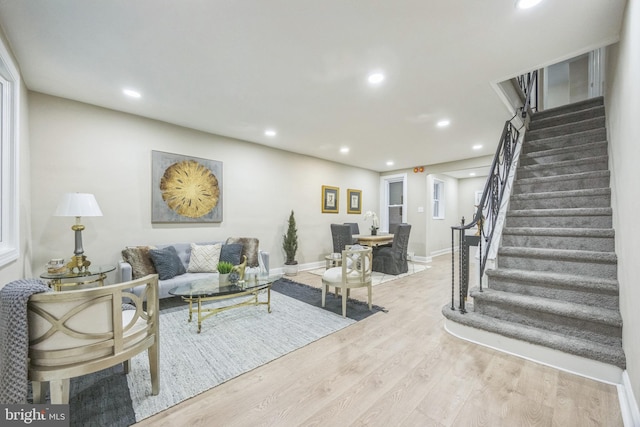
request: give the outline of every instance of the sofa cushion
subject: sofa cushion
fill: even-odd
[[[186,272],[192,273],[217,272],[217,264],[219,261],[222,244],[206,245],[200,245],[193,243],[191,245],[191,252],[189,264]]]
[[[132,271],[132,279],[138,279],[150,274],[156,274],[157,272],[149,253],[149,249],[156,249],[150,246],[137,246],[133,247],[128,247],[122,250],[122,254],[123,260],[131,265]]]
[[[259,239],[255,238],[241,237],[231,237],[227,239],[226,244],[233,244],[238,243],[243,245],[241,256],[241,260],[243,255],[247,257],[247,267],[255,267],[259,266]]]
[[[219,261],[226,261],[232,263],[233,265],[237,265],[241,263],[241,257],[242,253],[243,245],[238,243],[234,243],[232,244],[226,244],[222,246]]]
[[[148,251],[152,259],[160,280],[166,280],[185,273],[187,272],[182,262],[178,256],[176,249],[172,246],[170,246],[164,249],[152,249]]]

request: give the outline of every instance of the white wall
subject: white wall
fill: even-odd
[[[640,204],[640,190],[638,186],[638,165],[640,161],[640,83],[640,21],[640,0],[628,0],[619,45],[613,47],[607,52],[609,61],[606,101],[607,125],[609,135],[612,178],[611,182],[614,213],[613,219],[616,232],[616,252],[618,259],[618,278],[620,286],[620,308],[623,320],[623,342],[627,363],[627,371],[638,406],[640,406],[640,339],[638,339],[638,329],[640,325],[640,312],[636,306],[640,298],[640,288],[638,280],[640,276],[640,264],[637,259],[640,252],[640,240],[636,234]]]
[[[30,225],[31,213],[30,184],[29,166],[30,162],[28,117],[28,106],[27,91],[23,84],[20,88],[20,111],[18,141],[18,153],[19,157],[18,170],[19,202],[19,232],[18,237],[20,252],[19,259],[4,266],[0,267],[0,288],[9,282],[18,279],[32,276],[30,263],[32,246],[31,245],[31,229]],[[0,33],[0,42],[8,46],[4,34]],[[10,60],[17,65],[17,63],[14,58],[5,58],[5,60]]]
[[[458,210],[459,215],[464,217],[467,224],[473,220],[473,217],[476,211],[474,204],[476,191],[483,192],[487,177],[479,177],[460,179],[458,181]]]
[[[251,236],[260,238],[260,247],[271,253],[271,268],[277,268],[283,264],[282,238],[290,210],[295,210],[300,244],[297,259],[301,264],[319,262],[332,248],[329,223],[357,222],[365,226],[363,215],[346,215],[346,188],[361,189],[363,193],[363,211],[378,209],[379,173],[351,167],[189,129],[43,94],[31,92],[29,102],[31,138],[31,152],[33,259],[34,274],[42,271],[47,260],[54,257],[69,258],[73,253],[73,218],[54,217],[53,213],[62,194],[66,192],[87,192],[95,194],[104,216],[83,218],[82,222],[86,227],[83,236],[85,254],[94,264],[115,264],[120,258],[120,251],[126,245],[222,240],[230,236]],[[218,224],[151,224],[151,153],[156,150],[223,161],[223,222]],[[321,214],[321,185],[340,186],[340,214]]]
[[[429,174],[427,177],[427,200],[425,209],[426,213],[426,248],[428,257],[435,256],[451,250],[451,226],[460,224],[461,217],[458,210],[458,180],[447,175]],[[438,179],[444,183],[444,192],[445,214],[444,219],[434,219],[432,214],[433,208],[433,179]]]

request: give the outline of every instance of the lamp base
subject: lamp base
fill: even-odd
[[[88,258],[84,255],[76,255],[70,258],[70,262],[66,265],[70,272],[73,273],[73,269],[77,269],[79,274],[83,272],[83,271],[87,272],[91,262],[86,259]]]

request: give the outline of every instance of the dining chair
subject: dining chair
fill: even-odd
[[[396,275],[408,272],[408,242],[411,229],[411,225],[402,223],[398,225],[395,231],[393,241],[390,247],[382,247],[377,250],[373,257],[373,271],[387,274]]]
[[[69,400],[69,387],[71,378],[96,372],[124,362],[125,373],[129,373],[129,361],[133,356],[147,350],[151,381],[151,395],[159,394],[159,319],[158,274],[152,274],[136,280],[107,286],[59,292],[48,292],[31,295],[28,302],[28,333],[29,337],[28,360],[28,379],[32,381],[33,403],[43,403],[46,385],[50,387],[51,404],[67,404]],[[142,285],[146,286],[140,296],[131,293],[129,289]]]
[[[344,225],[349,225],[351,229],[352,237],[352,243],[350,244],[354,245],[358,243],[358,239],[355,237],[352,236],[360,234],[359,227],[358,223],[344,223]]]
[[[322,279],[322,297],[321,301],[322,307],[325,307],[326,295],[330,288],[334,286],[336,293],[336,297],[340,292],[342,295],[342,315],[346,318],[346,306],[350,293],[350,289],[354,288],[367,287],[368,293],[368,302],[369,310],[372,310],[372,248],[355,245],[353,246],[349,245],[342,252],[342,266],[327,269],[324,273]]]
[[[333,253],[340,253],[344,250],[347,245],[353,245],[353,238],[350,225],[342,224],[331,224],[330,226],[332,235],[333,247]]]

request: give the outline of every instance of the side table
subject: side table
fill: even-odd
[[[81,285],[95,283],[99,283],[99,287],[104,285],[104,279],[108,276],[106,274],[115,270],[115,266],[109,265],[104,265],[102,266],[92,267],[89,271],[85,271],[77,273],[69,271],[64,273],[56,274],[52,274],[46,272],[40,275],[40,278],[49,280],[49,286],[53,288],[56,291],[61,291],[64,287]]]

